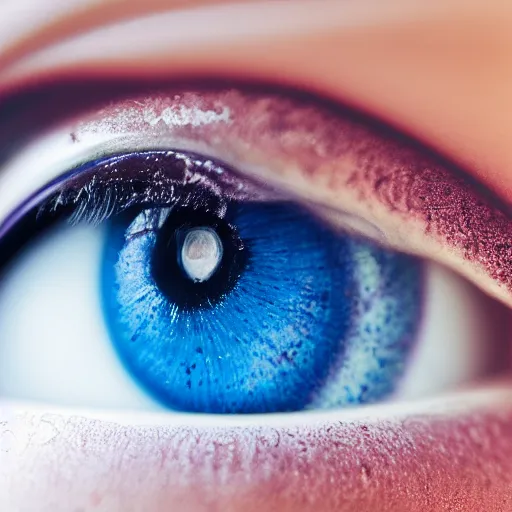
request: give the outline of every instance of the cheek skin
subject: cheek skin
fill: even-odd
[[[392,512],[439,511],[504,511],[512,508],[512,407],[501,404],[500,413],[474,410],[458,416],[440,415],[429,418],[419,415],[404,416],[387,420],[325,421],[300,426],[250,427],[127,426],[78,416],[25,413],[11,414],[11,419],[1,423],[0,478],[0,503],[2,510],[75,511],[105,511],[112,512],[185,510],[189,512],[223,511],[269,512],[368,511]]]

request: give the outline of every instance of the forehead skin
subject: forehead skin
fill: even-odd
[[[142,75],[171,74],[178,77],[202,74],[256,78],[308,88],[352,104],[382,118],[419,138],[455,159],[476,176],[507,199],[512,199],[512,153],[509,148],[512,113],[512,30],[512,3],[501,0],[436,0],[432,2],[412,2],[408,0],[365,0],[358,2],[288,0],[227,3],[214,0],[75,0],[67,2],[40,0],[17,0],[2,4],[0,20],[0,89],[54,75],[87,72],[109,74]]]

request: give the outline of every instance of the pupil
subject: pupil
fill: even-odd
[[[186,233],[178,255],[181,260],[181,265],[186,275],[193,281],[197,283],[205,281],[211,277],[217,269],[221,261],[223,249],[221,240],[215,231],[208,227],[200,227],[191,229]]]
[[[246,267],[248,259],[248,248],[238,235],[236,227],[229,222],[230,210],[222,219],[210,211],[182,207],[171,212],[161,228],[157,231],[157,238],[152,252],[151,271],[154,282],[171,303],[185,310],[192,310],[210,308],[222,301],[232,291]]]

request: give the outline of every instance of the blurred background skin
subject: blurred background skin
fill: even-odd
[[[0,93],[49,78],[84,74],[104,76],[201,76],[240,77],[282,83],[330,96],[376,116],[423,141],[454,160],[508,202],[512,199],[512,3],[506,0],[435,0],[427,2],[407,0],[311,1],[289,0],[280,2],[248,1],[227,4],[214,0],[70,0],[3,0],[0,6]],[[457,474],[445,475],[450,486],[462,489],[457,498],[438,477],[422,489],[417,482],[406,485],[381,485],[378,493],[365,492],[359,468],[352,469],[357,478],[346,474],[346,501],[340,510],[512,510],[510,487],[512,447],[505,442],[494,462],[495,471],[482,476],[486,483],[480,486],[479,469],[474,467],[475,489],[471,480],[457,481]],[[148,493],[141,488],[132,510],[160,511],[167,510],[267,510],[328,510],[332,505],[328,490],[310,502],[294,501],[293,493],[280,493],[269,483],[202,499],[196,496],[203,491],[191,487],[176,493],[169,482]],[[87,499],[82,495],[73,503],[74,485],[59,486],[59,480],[49,481],[46,496],[27,493],[21,499],[19,491],[25,478],[38,480],[38,465],[10,459],[1,457],[10,464],[9,475],[1,473],[0,501],[12,507],[3,510],[66,510],[122,510],[122,499],[102,500],[95,487],[94,476],[88,475]],[[512,433],[512,415],[504,416],[506,405],[496,401],[495,408],[500,414],[500,436]],[[151,424],[152,418],[117,418],[114,413],[110,418],[125,424]],[[124,492],[119,479],[113,479],[112,494]],[[483,443],[467,446],[477,452]],[[428,446],[435,452],[435,435]],[[430,467],[426,454],[421,465]]]

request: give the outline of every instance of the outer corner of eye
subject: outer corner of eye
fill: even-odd
[[[162,408],[190,412],[237,414],[301,411],[308,409],[335,409],[394,398],[410,398],[437,392],[472,379],[486,369],[486,331],[490,321],[481,305],[487,299],[465,281],[427,261],[396,252],[337,229],[297,202],[252,183],[209,156],[169,150],[140,151],[97,159],[72,172],[49,191],[41,190],[39,203],[13,213],[0,245],[0,396],[93,407],[128,408]]]
[[[423,306],[423,317],[419,327],[413,347],[408,356],[407,366],[392,396],[392,400],[408,400],[426,397],[454,390],[471,385],[504,369],[503,358],[508,353],[507,346],[508,341],[505,337],[507,318],[505,308],[464,278],[441,265],[429,262],[425,266],[425,292]]]

